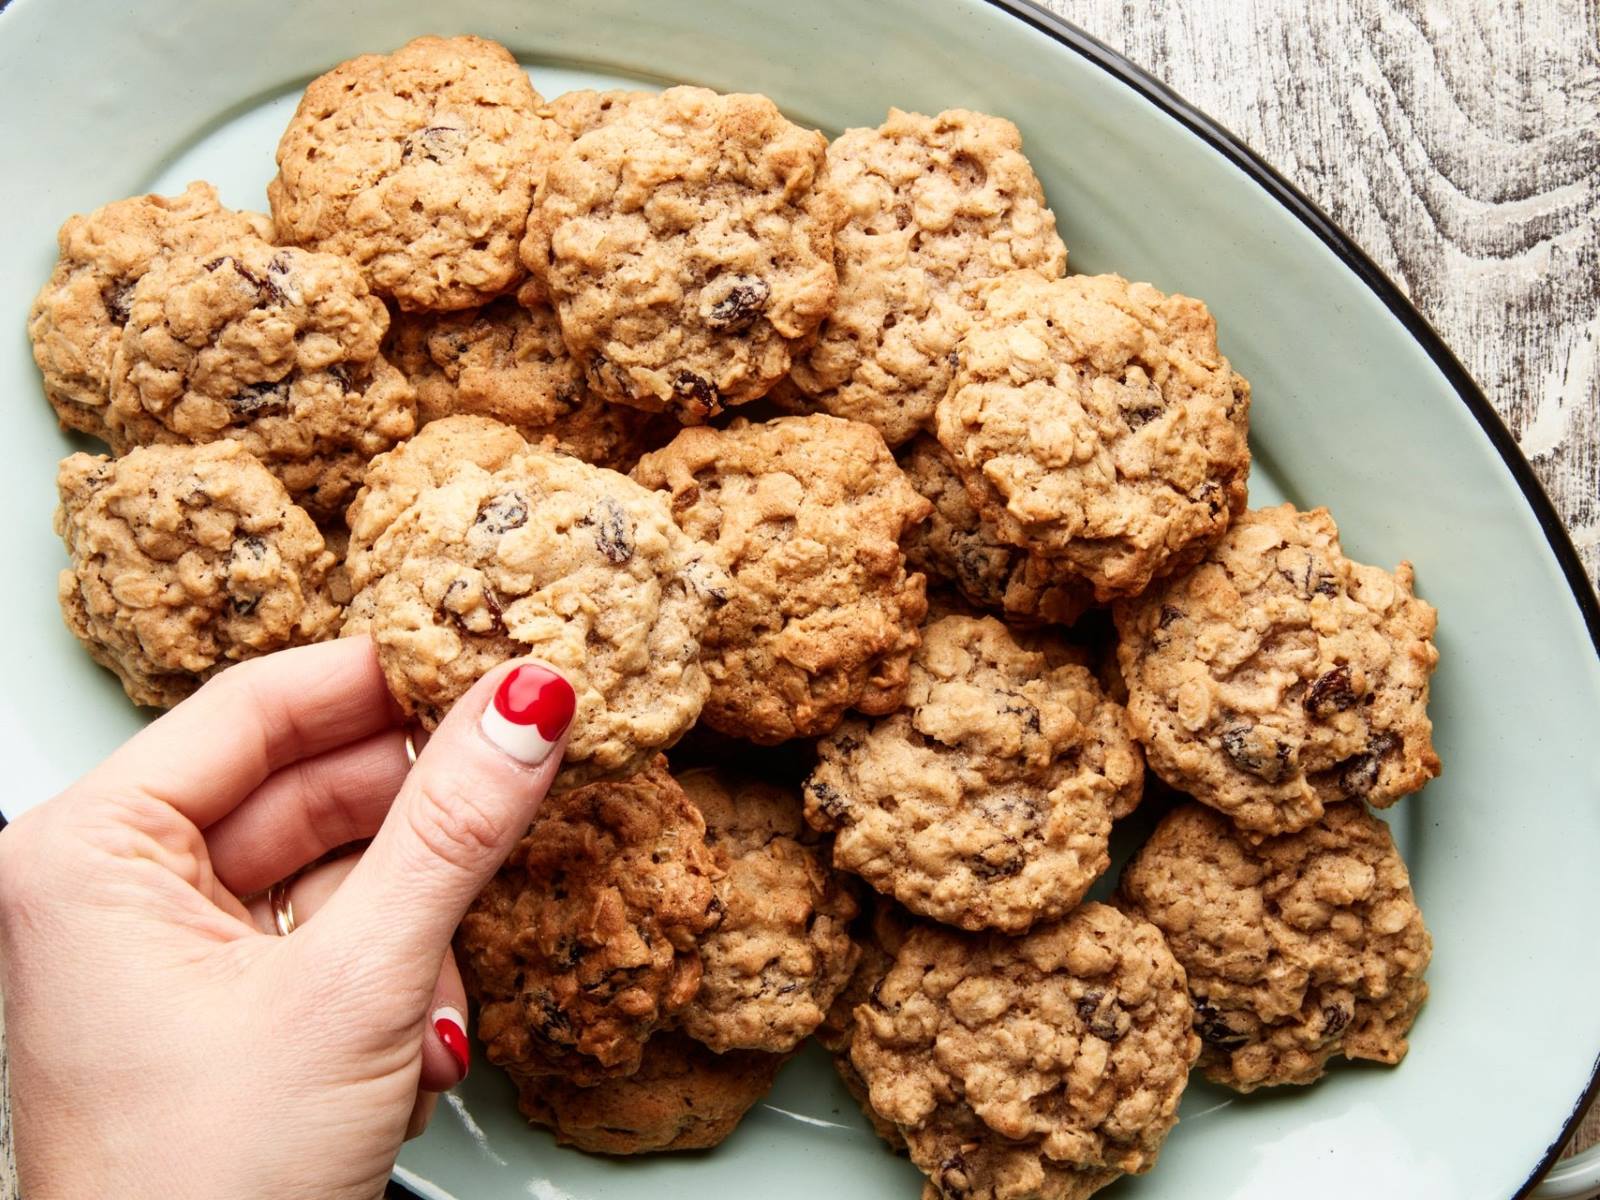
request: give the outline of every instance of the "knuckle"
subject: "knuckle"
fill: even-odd
[[[247,659],[231,665],[206,680],[197,691],[180,703],[203,710],[228,711],[253,707],[256,692],[255,673],[257,669],[256,660]]]
[[[271,704],[274,699],[274,690],[271,684],[275,671],[270,654],[243,659],[230,665],[206,681],[198,694],[209,694],[211,701],[238,705],[252,711]]]
[[[471,787],[468,781],[453,778],[448,780],[423,780],[413,803],[407,809],[410,824],[418,839],[432,855],[457,867],[472,867],[497,856],[509,833],[506,815],[482,789]]]
[[[229,666],[206,681],[197,694],[205,694],[213,700],[236,694],[246,694],[254,688],[254,674],[257,669],[257,663],[252,659],[245,659]]]
[[[137,837],[159,837],[168,833],[183,820],[170,804],[137,787],[124,791],[120,790],[102,797],[99,805],[86,814],[83,831],[86,840],[113,853],[123,854],[138,843]]]
[[[326,778],[303,760],[286,769],[293,774],[289,784],[290,793],[301,798],[303,825],[317,844],[332,848],[353,840],[357,835],[352,822]]]

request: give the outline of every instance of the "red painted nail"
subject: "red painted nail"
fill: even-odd
[[[470,1059],[470,1049],[462,1015],[455,1007],[443,1006],[434,1011],[430,1019],[435,1031],[443,1045],[455,1060],[459,1068],[458,1082],[467,1076]]]
[[[496,746],[525,764],[535,765],[547,757],[571,722],[575,708],[575,694],[570,684],[556,672],[542,665],[529,663],[518,666],[503,679],[481,719],[482,731]]]

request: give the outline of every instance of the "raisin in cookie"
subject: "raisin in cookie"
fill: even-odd
[[[390,55],[362,55],[311,81],[276,150],[279,175],[268,185],[268,197],[280,237],[287,242],[344,255],[359,265],[375,290],[408,310],[452,310],[479,305],[516,288],[524,275],[516,253],[531,207],[533,188],[549,150],[549,129],[537,110],[543,101],[506,48],[478,37],[419,37]]]
[[[966,934],[922,924],[907,932],[892,966],[866,1003],[858,1007],[850,1057],[869,1089],[871,1107],[898,1126],[916,1163],[946,1197],[1086,1196],[1118,1173],[1138,1173],[1150,1168],[1176,1119],[1179,1100],[1198,1050],[1184,974],[1155,926],[1091,902],[1060,921],[1040,925],[1021,938]]]
[[[820,185],[827,139],[788,122],[768,98],[752,95],[721,95],[702,88],[678,87],[636,102],[567,145],[549,166],[522,246],[523,259],[558,310],[564,340],[586,369],[591,387],[612,401],[673,413],[689,424],[762,396],[788,371],[793,353],[811,338],[834,299],[833,233],[842,215],[832,193]]]
[[[169,708],[195,690],[202,681],[238,660],[335,636],[341,615],[326,593],[333,558],[311,518],[293,503],[280,482],[237,444],[219,443],[205,446],[158,446],[136,449],[118,460],[78,453],[60,463],[56,531],[64,539],[72,564],[60,573],[58,593],[66,623],[98,662],[115,672],[134,703]]]
[[[1226,813],[1240,828],[1256,835],[1289,832],[1312,823],[1333,802],[1356,799],[1384,808],[1440,773],[1427,714],[1429,679],[1439,656],[1434,645],[1435,610],[1414,595],[1412,567],[1402,562],[1394,574],[1345,558],[1333,520],[1324,508],[1303,514],[1285,505],[1246,513],[1195,570],[1116,608],[1120,665],[1129,689],[1129,711],[1153,770],[1173,786]]]
[[[505,297],[483,308],[444,314],[399,314],[392,324],[386,353],[417,392],[418,425],[460,413],[485,416],[515,427],[523,436],[593,464],[626,471],[644,451],[652,417],[633,408],[609,404],[588,390],[581,368],[565,349],[553,310],[541,304],[529,308]]]
[[[900,539],[928,512],[928,504],[910,487],[875,430],[864,424],[818,415],[683,431],[669,446],[642,458],[633,476],[646,486],[669,493],[672,513],[688,535],[710,545],[733,576],[728,602],[714,614],[705,637],[703,662],[712,682],[703,719],[717,730],[765,744],[827,732],[851,706],[873,715],[894,710],[904,694],[907,667],[926,605],[923,576],[907,573]]]
[[[1223,532],[1246,503],[1248,384],[1218,351],[1214,321],[1202,302],[1110,275],[1047,280],[1031,272],[1017,272],[994,286],[976,323],[960,343],[955,379],[936,410],[936,431],[977,506],[1004,542],[1050,556],[1092,584],[1100,600],[1137,594],[1154,578],[1186,568]]]
[[[194,182],[179,197],[148,195],[112,202],[88,214],[70,217],[58,233],[59,258],[52,275],[33,302],[27,322],[34,358],[42,374],[45,392],[63,426],[106,439],[105,412],[109,400],[112,359],[128,317],[133,288],[148,270],[169,256],[188,252],[207,253],[244,238],[272,239],[272,223],[264,215],[226,210],[210,183]]]
[[[283,480],[294,499],[319,519],[338,516],[354,495],[368,461],[415,430],[413,390],[379,352],[389,315],[352,265],[336,256],[242,239],[218,253],[175,255],[145,274],[131,295],[128,318],[114,359],[107,427],[112,448],[120,454],[133,445],[236,440]]]
[[[857,905],[826,864],[826,854],[808,837],[798,794],[753,778],[705,768],[680,774],[679,782],[706,821],[707,839],[725,873],[719,885],[724,917],[702,946],[704,970],[700,991],[678,1019],[682,1031],[718,1052],[741,1049],[781,1052],[792,1050],[821,1023],[830,1005],[849,979],[858,953],[847,931]]]
[[[947,453],[932,437],[918,436],[902,453],[899,461],[910,483],[933,505],[930,519],[910,533],[905,548],[909,565],[932,579],[948,582],[972,605],[1000,613],[1012,624],[1074,624],[1094,602],[1093,588],[1060,562],[1001,541],[992,523],[978,512],[954,468]]]
[[[458,445],[493,422],[454,418],[429,425],[405,449],[405,471],[375,463],[364,501],[352,507],[351,580],[360,587],[344,631],[371,635],[390,686],[403,708],[431,729],[459,696],[490,668],[515,657],[535,656],[559,670],[575,688],[577,708],[556,787],[569,787],[637,770],[694,724],[711,684],[700,664],[700,634],[714,608],[726,597],[727,577],[675,525],[664,499],[614,472],[524,444],[490,468],[478,464],[469,452],[433,487],[423,487],[374,535],[389,502],[374,494],[378,475],[399,475],[402,495],[445,465],[427,448]],[[482,456],[492,464],[508,449],[503,426]]]
[[[603,782],[547,797],[527,835],[468,910],[456,938],[456,951],[478,1012],[477,1030],[491,1061],[518,1077],[555,1074],[581,1086],[637,1072],[646,1040],[690,1003],[701,979],[700,945],[722,916],[714,885],[720,871],[706,842],[704,821],[658,757],[645,771],[626,780]]]
[[[327,592],[334,602],[342,608],[349,605],[354,595],[347,563],[350,539],[348,529],[343,521],[333,521],[318,525],[327,549],[334,559],[327,576]]]
[[[716,1053],[687,1037],[662,1032],[645,1046],[641,1064],[634,1074],[585,1087],[560,1077],[542,1076],[519,1080],[519,1108],[531,1122],[551,1128],[558,1142],[591,1153],[617,1155],[708,1149],[721,1143],[732,1133],[747,1112],[771,1090],[777,1073],[788,1055],[755,1051]]]
[[[1309,828],[1252,844],[1216,812],[1189,803],[1169,813],[1124,871],[1119,888],[1127,908],[1161,928],[1187,975],[1203,1049],[1199,1065],[1209,1079],[1246,1093],[1260,1086],[1312,1083],[1335,1055],[1395,1065],[1407,1052],[1407,1034],[1429,991],[1423,977],[1431,955],[1431,941],[1388,828],[1359,804],[1339,805]]]
[[[893,447],[932,425],[934,408],[951,383],[955,346],[982,305],[985,284],[1016,269],[1032,269],[1054,279],[1065,271],[1066,253],[1040,185],[1022,151],[1019,130],[1006,119],[955,109],[932,117],[891,109],[882,127],[846,130],[828,149],[829,184],[842,198],[849,217],[834,239],[839,295],[814,347],[794,365],[780,401],[871,423]]]
[[[834,865],[860,875],[915,913],[969,929],[991,928],[1017,932],[1070,911],[1109,865],[1108,842],[1113,819],[1130,813],[1140,798],[1143,766],[1123,709],[1106,698],[1088,669],[1022,645],[995,619],[948,616],[926,627],[911,666],[905,708],[873,723],[850,718],[818,745],[818,765],[805,785],[806,817],[820,829],[835,830]]]

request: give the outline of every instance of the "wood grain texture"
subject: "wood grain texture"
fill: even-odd
[[[1600,570],[1600,0],[1352,0],[1311,4],[1297,0],[1045,0],[1050,8],[1132,58],[1231,129],[1321,205],[1405,290],[1479,382],[1531,460],[1569,528],[1592,579]],[[3,1030],[0,1025],[0,1200],[15,1200],[6,1099]],[[1600,1142],[1600,1112],[1591,1112],[1574,1145]]]

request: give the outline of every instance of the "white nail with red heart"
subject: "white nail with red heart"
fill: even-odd
[[[481,718],[482,733],[498,748],[525,765],[536,765],[548,757],[571,723],[575,708],[575,694],[570,684],[552,669],[536,663],[527,663],[518,666],[502,680]]]

